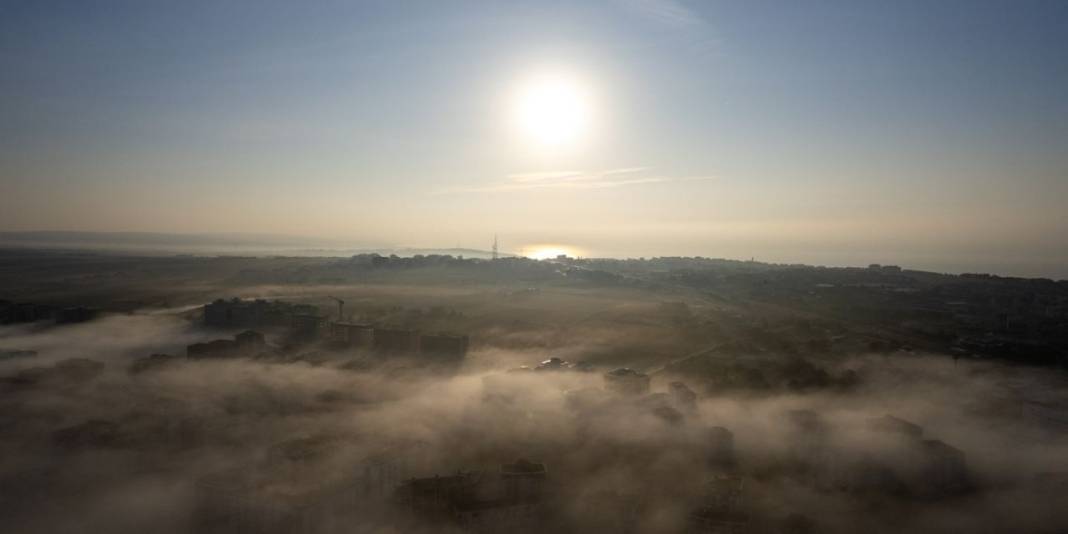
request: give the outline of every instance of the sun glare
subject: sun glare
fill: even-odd
[[[532,245],[523,249],[521,255],[528,258],[538,260],[554,259],[560,256],[568,256],[573,258],[578,256],[576,249],[559,245]]]
[[[559,75],[544,75],[527,80],[521,85],[515,96],[513,107],[515,125],[528,141],[542,147],[560,148],[574,145],[585,137],[590,127],[591,111],[590,95],[584,86],[575,80]]]

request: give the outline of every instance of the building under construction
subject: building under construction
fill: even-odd
[[[373,345],[375,350],[382,354],[410,354],[418,352],[420,345],[419,335],[418,331],[414,330],[399,328],[374,328],[373,337]]]
[[[469,344],[469,336],[446,333],[424,333],[414,329],[399,327],[384,327],[345,320],[344,307],[345,301],[336,297],[329,297],[337,302],[337,320],[330,320],[321,314],[317,306],[264,300],[219,299],[204,306],[204,325],[223,328],[281,327],[290,329],[287,344],[299,345],[321,341],[328,342],[331,349],[354,350],[371,350],[382,356],[420,356],[437,363],[453,363],[465,359]],[[220,355],[234,351],[230,341],[220,341],[190,346],[189,355],[194,356]]]
[[[456,335],[440,333],[441,334],[425,334],[420,336],[419,341],[419,350],[422,355],[445,361],[455,361],[462,360],[467,353],[469,340],[467,335]]]
[[[331,340],[335,343],[345,348],[356,349],[368,349],[373,347],[374,337],[374,329],[373,325],[364,323],[340,322],[335,322],[330,325],[331,335]]]

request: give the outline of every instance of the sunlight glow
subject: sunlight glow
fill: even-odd
[[[538,260],[554,259],[562,255],[574,258],[578,256],[577,250],[573,248],[561,245],[532,245],[522,248],[521,255],[528,258]]]
[[[586,136],[590,127],[592,106],[590,96],[584,85],[566,76],[553,74],[530,78],[524,82],[516,93],[513,104],[513,117],[515,125],[528,141],[541,147],[552,148],[560,148],[574,145]]]

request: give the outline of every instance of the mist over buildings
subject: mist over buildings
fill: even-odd
[[[1068,474],[1068,386],[1063,371],[858,342],[848,333],[826,342],[800,319],[752,310],[733,320],[701,300],[664,300],[670,292],[590,282],[479,285],[460,288],[427,278],[434,270],[423,267],[388,275],[425,271],[419,283],[355,286],[239,286],[238,294],[273,298],[147,307],[58,326],[39,321],[2,325],[0,477],[5,488],[0,514],[13,531],[36,533],[89,529],[100,532],[482,532],[554,530],[564,532],[1057,532],[1068,525],[1061,501]],[[469,341],[460,360],[403,351],[405,330],[425,337],[439,331],[461,332]],[[303,338],[307,326],[272,314],[314,315],[317,338]],[[467,263],[514,271],[524,262]],[[267,334],[259,340],[243,335],[249,325]],[[365,339],[348,332],[349,326],[375,333]],[[741,334],[747,328],[764,329],[756,338]]]
[[[1068,2],[1003,0],[760,2],[676,0],[517,0],[73,2],[0,1],[0,531],[20,533],[308,534],[385,533],[831,534],[1068,533],[1068,22]]]

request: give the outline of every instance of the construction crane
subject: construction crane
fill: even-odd
[[[336,301],[338,305],[338,322],[343,322],[343,312],[345,301],[339,298],[332,296],[327,297]]]

